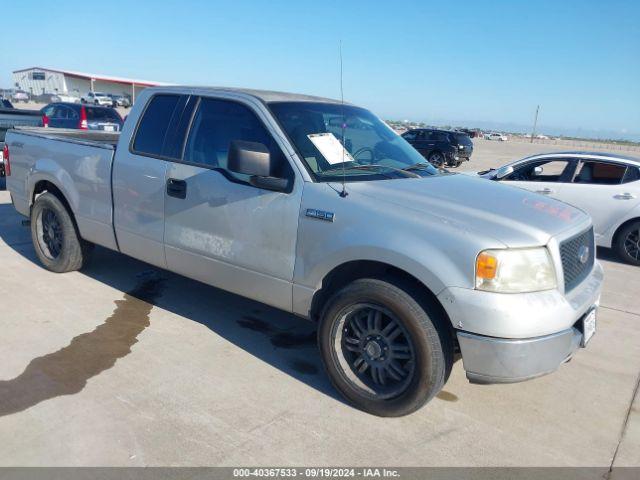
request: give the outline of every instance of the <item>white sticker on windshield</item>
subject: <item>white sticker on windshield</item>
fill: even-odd
[[[329,164],[333,165],[345,162],[353,162],[354,160],[350,153],[345,149],[340,141],[331,133],[318,133],[314,134],[310,134],[307,136],[324,157]]]

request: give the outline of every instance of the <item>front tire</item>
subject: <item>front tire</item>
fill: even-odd
[[[61,273],[79,270],[87,259],[91,249],[91,244],[81,239],[71,216],[62,202],[53,194],[47,192],[37,197],[32,209],[30,220],[32,241],[38,258],[45,268],[56,273]]]
[[[616,236],[614,247],[617,254],[621,259],[627,263],[638,266],[640,266],[640,221],[634,221],[620,230]]]
[[[446,320],[442,318],[436,306],[427,301],[420,301],[410,285],[396,284],[377,279],[359,279],[346,286],[331,297],[323,310],[318,331],[318,340],[324,365],[335,388],[351,403],[358,408],[374,415],[392,417],[407,415],[417,410],[434,397],[442,388],[450,372],[453,361],[453,344],[449,329],[444,327]]]
[[[445,159],[444,155],[440,152],[434,152],[429,155],[428,160],[432,165],[438,168],[443,168],[446,160]]]

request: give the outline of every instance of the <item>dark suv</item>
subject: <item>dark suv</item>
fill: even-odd
[[[406,140],[428,160],[432,164],[437,167],[457,167],[461,165],[463,161],[469,161],[473,150],[473,145],[471,140],[468,135],[462,132],[445,130],[429,129],[412,129],[401,135]]]

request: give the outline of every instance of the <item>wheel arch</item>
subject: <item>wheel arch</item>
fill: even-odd
[[[635,216],[637,217],[633,217],[626,220],[616,227],[612,236],[612,240],[611,245],[614,246],[616,245],[618,238],[618,237],[622,230],[632,223],[636,222],[640,222],[640,216]]]
[[[445,309],[438,299],[435,292],[419,279],[407,271],[393,265],[384,262],[371,260],[352,260],[336,266],[323,277],[320,288],[314,293],[309,312],[310,319],[316,323],[319,319],[325,304],[334,293],[355,280],[363,278],[375,278],[387,281],[407,290],[423,307],[436,310],[437,316],[443,321],[438,323],[455,339],[455,331],[451,321]]]
[[[56,197],[63,205],[69,214],[77,232],[79,231],[76,218],[70,203],[69,202],[61,189],[54,183],[47,179],[41,179],[35,183],[31,194],[29,198],[29,208],[31,212],[37,196],[46,192],[50,193]]]

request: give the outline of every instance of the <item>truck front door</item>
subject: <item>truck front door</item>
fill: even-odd
[[[287,310],[291,310],[293,273],[297,232],[303,182],[294,180],[294,170],[283,150],[284,145],[278,143],[267,127],[268,117],[254,107],[236,100],[202,97],[197,106],[185,144],[181,160],[169,162],[166,174],[164,239],[167,268],[223,289]],[[234,140],[258,142],[267,146],[273,156],[279,159],[278,176],[291,177],[293,186],[290,193],[268,191],[250,185],[247,177],[230,171],[227,167],[229,144]]]

